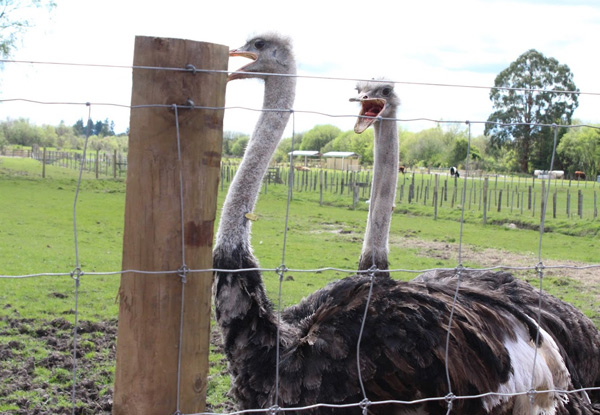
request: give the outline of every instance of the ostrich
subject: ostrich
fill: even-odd
[[[361,255],[359,261],[359,270],[366,270],[374,265],[380,270],[388,270],[388,239],[395,197],[398,173],[398,159],[399,149],[397,125],[395,118],[400,101],[394,91],[394,84],[382,81],[360,82],[357,85],[358,96],[349,100],[361,103],[360,115],[353,130],[358,134],[364,132],[369,126],[373,125],[375,146],[374,155],[373,178],[367,225]]]
[[[358,97],[350,100],[361,102],[361,111],[355,127],[355,132],[361,134],[373,123],[375,141],[373,187],[367,229],[359,269],[366,270],[374,263],[378,269],[387,269],[388,237],[398,173],[397,167],[399,154],[397,129],[395,121],[380,118],[395,118],[399,100],[394,91],[394,84],[381,81],[361,82],[357,85]],[[544,292],[541,296],[543,304],[547,306],[541,311],[541,324],[548,331],[556,342],[569,370],[575,388],[600,384],[600,335],[593,322],[574,307]],[[503,272],[463,272],[467,279],[462,283],[478,289],[494,290],[498,296],[503,296],[518,307],[533,319],[537,319],[540,293],[529,284],[515,278],[510,274]],[[422,275],[414,281],[428,281],[451,285],[454,290],[457,282],[456,271],[438,271]],[[574,399],[566,406],[572,414],[574,405],[587,412],[592,411],[584,396],[579,401]],[[458,176],[458,171],[452,166],[450,174]],[[371,251],[376,252],[376,261],[372,260]]]
[[[505,272],[492,272],[462,271],[464,277],[462,284],[476,288],[494,290],[498,296],[503,296],[532,318],[537,320],[540,299],[542,300],[541,321],[542,327],[549,332],[557,344],[571,374],[574,388],[600,385],[600,333],[591,320],[584,315],[576,308],[546,293],[541,293],[529,284]],[[395,118],[399,99],[395,94],[393,84],[381,81],[361,82],[357,85],[358,97],[350,100],[361,102],[360,116],[355,126],[355,132],[361,134],[373,123],[375,140],[373,187],[367,229],[359,269],[366,270],[374,263],[378,269],[387,269],[388,237],[398,173],[398,135],[395,121],[381,118]],[[421,275],[414,280],[450,284],[454,290],[458,281],[455,271],[437,271]],[[459,175],[455,167],[450,170],[452,175]],[[376,252],[375,261],[372,260],[371,251]]]
[[[255,60],[229,79],[257,77],[265,80],[264,111],[261,116],[224,204],[213,256],[215,269],[214,294],[216,320],[220,327],[232,382],[232,392],[240,409],[267,409],[273,406],[293,407],[320,403],[347,404],[361,402],[371,414],[412,413],[445,414],[449,404],[443,400],[429,400],[413,405],[376,404],[372,401],[413,399],[446,396],[449,391],[448,378],[454,395],[460,396],[494,392],[499,393],[467,399],[448,399],[459,413],[494,414],[552,414],[562,410],[564,403],[561,393],[543,392],[532,395],[506,395],[515,392],[525,392],[532,388],[542,391],[567,388],[570,384],[569,374],[552,338],[520,310],[491,295],[474,291],[469,295],[460,294],[454,301],[454,290],[441,284],[411,283],[359,275],[333,282],[282,312],[279,319],[266,293],[250,243],[250,226],[245,215],[252,211],[266,167],[287,122],[294,95],[294,59],[289,40],[273,34],[266,34],[252,39],[231,54],[251,57]],[[311,413],[361,414],[362,408],[352,406],[339,408],[319,407]],[[281,73],[288,76],[267,76],[266,72]],[[446,351],[447,328],[452,328]],[[368,309],[364,328],[361,320]],[[533,357],[537,350],[538,354],[534,368]],[[279,359],[278,375],[275,368]]]

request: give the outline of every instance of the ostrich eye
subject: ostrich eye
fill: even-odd
[[[264,40],[260,39],[255,41],[254,45],[256,49],[260,50],[265,47],[266,42]]]
[[[382,89],[382,95],[384,96],[388,96],[390,95],[392,90],[390,89],[392,88],[386,87]]]

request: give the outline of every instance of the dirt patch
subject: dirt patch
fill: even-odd
[[[112,369],[115,357],[116,320],[98,323],[82,322],[78,328],[80,342],[75,361],[73,358],[73,324],[62,318],[41,322],[15,317],[4,317],[5,327],[0,330],[0,338],[11,339],[0,344],[0,405],[7,407],[14,406],[16,409],[1,413],[20,415],[72,414],[71,398],[72,394],[73,366],[76,361],[79,378],[76,384],[75,393],[77,403],[75,413],[79,415],[96,414],[110,414],[112,407]]]
[[[75,415],[108,415],[112,413],[114,372],[116,349],[117,319],[99,322],[80,321],[78,325],[78,338],[76,360],[73,359],[73,324],[63,318],[46,321],[37,321],[18,317],[19,312],[8,305],[3,308],[9,310],[10,316],[2,318],[4,325],[0,330],[0,407],[11,408],[8,412],[0,410],[0,415],[71,415],[73,411],[72,399],[73,363],[77,365],[77,380],[75,390]],[[211,342],[217,352],[222,352],[221,337],[213,327]],[[233,410],[233,402],[225,402],[218,408],[206,408],[211,412],[215,410]]]
[[[509,266],[514,267],[535,267],[538,263],[537,255],[531,254],[521,254],[497,249],[481,248],[463,244],[461,252],[462,263],[474,263],[481,267]],[[544,277],[561,277],[565,276],[576,280],[586,287],[592,289],[596,292],[598,302],[600,305],[600,292],[598,288],[600,284],[600,268],[579,269],[565,268],[549,268],[554,266],[577,267],[584,267],[598,264],[594,264],[571,261],[546,259],[542,258],[544,267]],[[437,241],[426,241],[409,235],[402,237],[392,236],[389,244],[404,247],[409,246],[417,251],[420,256],[445,260],[458,263],[458,243]],[[536,276],[534,269],[525,271],[513,270],[514,274]]]

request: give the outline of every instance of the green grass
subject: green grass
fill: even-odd
[[[42,180],[39,162],[32,160],[0,158],[0,274],[13,276],[40,273],[70,274],[78,264],[84,273],[79,288],[78,319],[94,322],[107,321],[118,317],[117,295],[120,275],[91,275],[86,273],[120,271],[121,265],[125,185],[124,180],[97,179],[85,173],[76,206],[78,249],[76,257],[73,214],[78,171],[47,165],[46,178]],[[259,217],[252,229],[254,251],[263,268],[276,268],[283,264],[292,269],[312,269],[326,267],[355,269],[361,249],[368,205],[362,199],[353,210],[351,196],[328,192],[324,194],[324,204],[319,205],[319,192],[295,190],[289,212],[288,233],[283,256],[287,187],[271,185],[261,197],[255,211]],[[456,259],[444,254],[456,251],[460,233],[460,210],[459,206],[440,208],[438,220],[433,221],[433,208],[419,203],[407,204],[405,200],[397,205],[392,223],[389,260],[392,268],[419,269],[457,266]],[[75,281],[68,275],[13,279],[0,278],[0,328],[8,332],[8,318],[30,319],[31,330],[59,317],[73,322],[75,300]],[[486,227],[481,224],[482,214],[476,210],[467,212],[463,230],[463,245],[474,250],[496,249],[502,252],[532,255],[532,267],[536,262],[539,240],[539,218],[507,210],[489,213]],[[562,218],[548,220],[542,247],[542,259],[597,263],[600,247],[598,219]],[[546,278],[544,289],[579,307],[599,325],[600,321],[599,292],[584,288],[580,282],[566,276]],[[310,273],[290,271],[283,282],[282,306],[294,303],[332,280],[345,276],[345,272],[333,271]],[[228,378],[221,376],[226,364],[222,355],[212,349],[208,402],[215,407],[222,401],[228,388]],[[0,339],[0,346],[12,341],[23,342],[18,359],[44,359],[47,354],[43,344],[33,341],[24,342],[16,331]],[[70,385],[70,373],[42,368],[35,372],[36,377],[45,379],[50,384]],[[114,373],[114,362],[103,362],[91,376],[109,387]],[[94,335],[86,333],[79,342],[84,357],[97,358],[101,352],[93,349]],[[278,296],[279,278],[275,272],[265,272],[264,277],[268,293],[274,300]],[[442,244],[440,249],[429,252],[415,246],[414,242]],[[472,267],[491,266],[483,259],[463,264]],[[534,271],[519,274],[537,284]],[[0,412],[16,409],[0,400]],[[413,278],[415,274],[395,274],[403,280]],[[504,223],[516,223],[520,229],[507,229]],[[219,196],[219,205],[223,200],[226,186]],[[23,390],[26,400],[35,398]],[[598,190],[588,185],[587,192]]]
[[[8,195],[0,205],[0,261],[0,275],[18,275],[42,273],[69,273],[75,269],[77,262],[74,239],[73,217],[77,172],[49,166],[46,180],[39,175],[39,163],[33,160],[0,158],[0,194]],[[285,255],[282,259],[287,187],[270,185],[266,194],[262,194],[256,209],[259,219],[253,225],[253,247],[262,267],[275,268],[284,263],[290,269],[309,269],[327,267],[354,269],[361,249],[367,209],[362,199],[354,210],[350,196],[329,194],[327,203],[320,207],[318,192],[294,191],[290,212]],[[115,317],[119,311],[115,301],[119,282],[118,275],[85,275],[86,272],[108,272],[120,270],[121,262],[125,185],[123,180],[92,179],[88,176],[83,181],[76,206],[79,266],[84,273],[80,287],[80,311],[86,319],[99,320]],[[73,307],[74,281],[68,275],[12,280],[1,279],[0,301],[13,304],[27,318],[47,318],[68,313]],[[426,206],[415,205],[398,205],[392,222],[391,237],[413,235],[422,240],[458,244],[460,228],[458,207],[434,221]],[[508,229],[500,224],[483,226],[475,215],[463,225],[463,243],[471,246],[538,255],[539,229]],[[542,258],[588,262],[597,262],[600,240],[595,236],[575,236],[551,231],[543,236]],[[416,255],[407,238],[403,246],[391,245],[390,260],[392,268],[415,269],[455,266],[454,262]],[[294,302],[331,280],[344,275],[333,271],[320,274],[295,273],[293,283],[285,283],[286,303]],[[598,221],[567,219],[565,223],[551,226],[586,229],[598,227]],[[274,272],[265,274],[268,291],[274,295],[278,285],[277,276]],[[224,191],[218,198],[222,204]],[[481,262],[471,266],[487,266]]]

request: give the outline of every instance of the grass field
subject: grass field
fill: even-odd
[[[121,262],[125,185],[123,180],[96,179],[90,174],[84,175],[76,206],[78,246],[76,257],[73,220],[77,172],[53,166],[47,166],[46,178],[42,179],[38,161],[26,159],[0,158],[0,275],[15,276],[42,273],[69,274],[79,262],[82,272],[78,309],[79,318],[89,329],[82,332],[83,381],[92,379],[98,390],[89,400],[101,402],[110,395],[114,365],[114,343],[105,336],[116,323],[119,308],[116,299],[119,283],[119,275],[85,275],[90,272],[106,273],[120,270]],[[15,413],[18,408],[38,408],[44,405],[56,413],[69,413],[69,356],[69,331],[74,317],[74,280],[68,275],[49,275],[32,278],[0,278],[0,358],[0,413]],[[256,210],[259,220],[253,224],[253,247],[262,267],[275,268],[284,263],[289,269],[310,269],[328,267],[355,269],[361,249],[368,205],[362,199],[354,208],[351,197],[329,193],[320,206],[318,192],[295,190],[290,210],[285,259],[282,255],[287,187],[270,185],[261,197]],[[460,237],[459,206],[439,211],[438,220],[433,221],[432,208],[418,203],[409,205],[404,202],[397,205],[392,224],[390,250],[391,268],[415,270],[456,266]],[[481,225],[481,212],[467,213],[463,231],[463,265],[475,267],[537,265],[539,241],[539,218],[505,210],[498,216],[490,213],[487,226]],[[600,251],[599,220],[572,218],[549,219],[547,226],[552,232],[545,234],[542,241],[543,263],[598,264]],[[597,270],[577,277],[567,268],[546,273],[543,288],[579,307],[600,326],[600,293]],[[283,286],[282,305],[289,305],[333,280],[345,276],[341,271],[329,271],[320,273],[290,273]],[[223,356],[213,352],[211,356],[212,379],[209,389],[209,403],[217,408],[227,389],[227,378],[219,375],[224,369]],[[36,362],[31,369],[29,386],[11,387],[18,383],[15,366],[28,361]],[[264,274],[269,295],[276,299],[279,277],[274,272]],[[519,275],[537,284],[535,271],[522,271]],[[63,335],[65,342],[58,350],[48,344]],[[399,272],[394,278],[412,279],[416,274]],[[63,364],[50,364],[51,356],[63,357]],[[35,390],[46,390],[45,398],[36,396]],[[100,407],[88,413],[104,413]],[[85,367],[86,358],[95,363]]]

